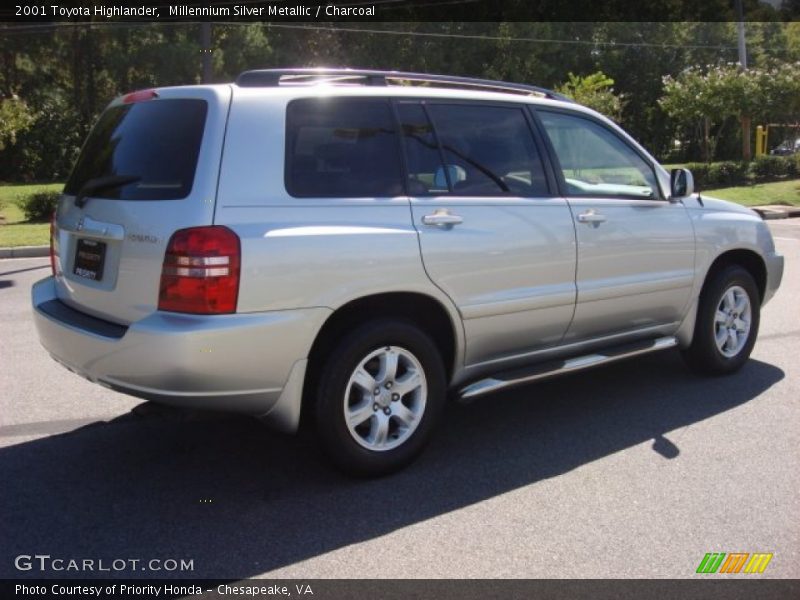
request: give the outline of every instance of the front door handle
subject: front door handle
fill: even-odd
[[[452,214],[446,209],[438,209],[432,214],[422,216],[422,223],[426,225],[449,229],[456,225],[463,223],[463,218],[458,215]]]
[[[598,227],[602,223],[606,221],[606,217],[592,209],[586,211],[577,215],[578,222],[592,225],[594,227]]]

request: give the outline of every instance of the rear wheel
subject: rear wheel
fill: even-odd
[[[329,355],[320,378],[315,409],[315,421],[317,434],[326,453],[337,466],[351,473],[363,475],[380,475],[402,468],[419,454],[429,439],[436,421],[444,405],[446,383],[442,361],[434,342],[413,323],[396,320],[376,320],[363,325],[342,340]]]
[[[760,296],[754,280],[748,271],[736,264],[725,268],[715,274],[707,281],[700,298],[694,336],[691,346],[682,353],[690,369],[702,374],[722,375],[738,370],[749,358],[757,336],[760,318]]]

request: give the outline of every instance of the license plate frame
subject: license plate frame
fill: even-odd
[[[106,243],[101,241],[85,238],[81,238],[77,240],[74,260],[73,273],[79,277],[92,281],[102,281],[106,251]]]

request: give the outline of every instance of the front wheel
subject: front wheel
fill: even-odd
[[[760,297],[754,279],[746,269],[733,265],[719,271],[706,283],[700,298],[694,336],[691,346],[682,353],[690,369],[702,374],[722,375],[736,371],[747,361],[754,346],[758,331],[760,318]]]
[[[326,453],[340,469],[359,475],[377,475],[389,473],[403,467],[417,456],[427,442],[445,401],[445,372],[437,347],[429,337],[415,325],[409,322],[392,320],[376,320],[357,328],[333,349],[321,374],[315,408],[315,419],[317,434]]]

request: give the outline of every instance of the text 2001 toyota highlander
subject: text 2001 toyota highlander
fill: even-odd
[[[678,345],[694,370],[715,374],[733,372],[747,360],[757,336],[760,309],[778,288],[784,266],[766,226],[752,210],[693,193],[691,174],[683,169],[667,173],[640,145],[607,118],[542,88],[501,82],[397,72],[292,69],[245,72],[235,84],[167,88],[135,92],[113,101],[93,128],[64,191],[53,223],[53,275],[35,284],[32,295],[40,342],[57,361],[92,381],[140,397],[168,404],[243,412],[262,417],[287,431],[297,429],[302,413],[335,463],[352,471],[375,474],[399,468],[420,452],[445,404],[448,391],[466,399],[526,381]]]

